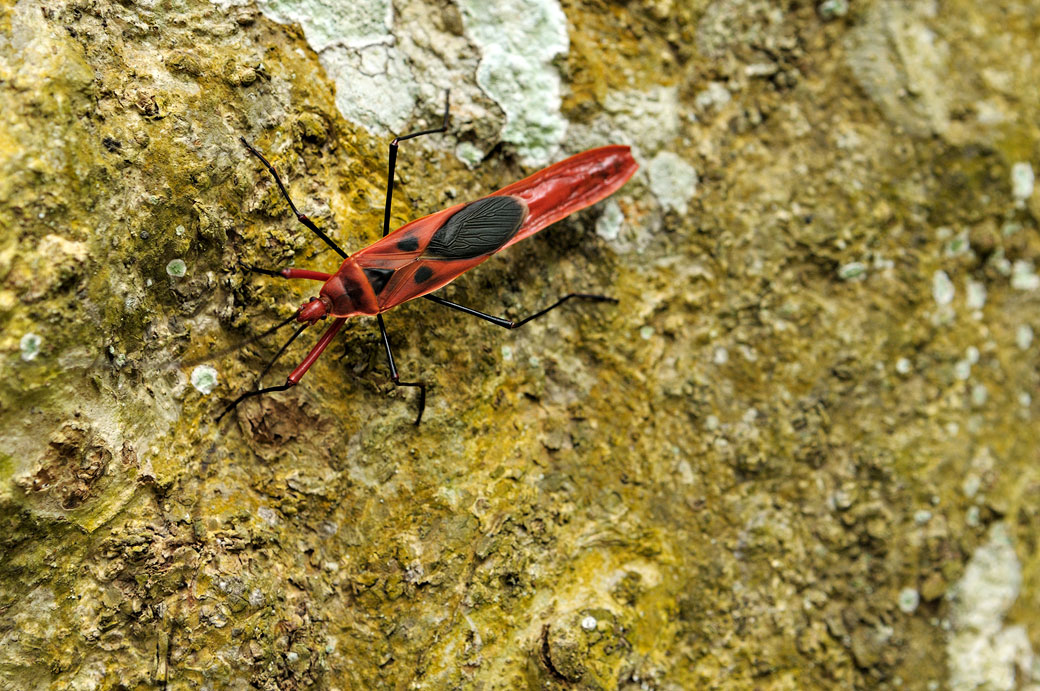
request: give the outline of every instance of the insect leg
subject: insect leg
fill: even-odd
[[[562,297],[555,303],[544,309],[518,321],[514,321],[490,315],[458,304],[433,295],[424,295],[423,297],[431,301],[442,305],[482,319],[507,329],[516,329],[556,308],[568,300],[574,298],[603,302],[618,303],[617,299],[603,295],[572,293]]]
[[[302,269],[288,268],[276,270],[262,268],[239,261],[239,265],[251,272],[257,273],[277,278],[296,279],[304,279],[315,280],[324,282],[331,278],[332,274]]]
[[[217,424],[221,421],[223,417],[243,401],[248,398],[264,394],[286,390],[295,384],[288,382],[283,385],[264,388],[246,392],[237,397],[234,401],[226,407],[216,419]]]
[[[253,155],[257,157],[273,176],[283,196],[286,200],[299,221],[306,227],[313,232],[324,242],[345,259],[348,255],[321,230],[304,214],[300,213],[296,208],[278,174],[275,169],[262,154],[247,142],[244,138],[240,137],[241,141]]]
[[[418,427],[424,413],[426,396],[426,385],[422,382],[404,382],[400,381],[390,345],[387,332],[381,314],[377,314],[377,319],[389,365],[391,375],[391,379],[395,386],[402,387],[415,387],[419,388],[420,394],[418,415],[414,423]]]
[[[443,132],[447,130],[449,118],[450,102],[450,90],[446,90],[445,97],[445,108],[441,127],[412,133],[395,138],[389,146],[387,190],[386,194],[383,231],[384,238],[389,232],[389,228],[394,176],[399,142],[424,135]]]
[[[337,318],[331,324],[305,358],[290,374],[285,384],[278,386],[273,386],[246,392],[242,394],[229,404],[217,418],[217,423],[228,413],[244,400],[252,397],[274,392],[283,391],[295,386],[327,347],[346,320],[345,318]],[[290,343],[300,334],[301,328],[290,338]],[[287,343],[279,352],[276,359],[288,345]]]

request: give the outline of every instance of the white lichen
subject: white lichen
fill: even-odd
[[[860,280],[865,279],[867,269],[865,264],[861,262],[855,261],[842,265],[838,270],[838,277],[842,280],[848,281],[851,280]]]
[[[178,258],[170,261],[166,266],[166,273],[173,278],[181,278],[185,276],[187,272],[187,267],[185,262]]]
[[[843,17],[849,12],[849,5],[848,0],[823,0],[817,7],[817,12],[824,21],[828,21]]]
[[[461,142],[456,147],[455,152],[456,158],[470,169],[475,169],[482,161],[485,155],[484,151],[475,145],[469,142]]]
[[[390,0],[358,0],[347,3],[331,3],[324,0],[257,0],[257,6],[266,17],[280,23],[300,25],[309,44],[316,53],[325,72],[336,85],[336,106],[347,120],[363,125],[374,134],[384,135],[389,131],[399,132],[414,115],[420,88],[405,54],[391,32],[393,21],[393,6]],[[238,0],[211,0],[221,6]]]
[[[954,285],[945,271],[937,270],[933,275],[932,289],[933,297],[937,305],[941,307],[950,305],[954,299],[955,291]]]
[[[624,216],[617,201],[612,198],[602,204],[603,211],[596,223],[595,229],[598,236],[608,241],[612,241],[617,239],[624,219]]]
[[[696,170],[691,165],[678,155],[669,151],[661,151],[647,165],[651,191],[657,198],[662,206],[684,216],[687,212],[689,201],[696,192],[698,181]]]
[[[972,404],[976,407],[981,407],[988,401],[988,390],[984,384],[979,383],[972,386],[971,395]]]
[[[947,241],[944,250],[944,254],[948,257],[953,257],[967,254],[970,250],[970,245],[967,230],[963,230],[952,237]]]
[[[190,380],[194,388],[204,395],[211,393],[218,384],[218,374],[216,369],[209,365],[199,365],[192,371]]]
[[[908,587],[901,590],[898,597],[898,605],[900,610],[907,614],[913,613],[917,608],[920,602],[920,594],[916,589]]]
[[[1032,327],[1027,324],[1021,324],[1016,329],[1015,339],[1017,347],[1023,351],[1028,350],[1033,342],[1034,334]]]
[[[556,155],[566,133],[567,123],[561,113],[561,78],[553,63],[556,57],[567,52],[569,45],[566,17],[557,0],[506,0],[490,3],[479,0],[460,0],[459,5],[467,34],[481,51],[481,60],[477,70],[477,83],[500,106],[506,115],[506,123],[501,135],[502,140],[513,145],[527,165],[543,165]]]
[[[952,631],[947,647],[950,674],[949,679],[950,688],[958,691],[977,688],[1006,689],[1016,688],[1019,683],[1028,682],[1032,676],[1033,653],[1023,626],[1004,626],[1004,618],[1018,597],[1022,583],[1021,566],[1006,527],[1003,523],[997,523],[991,528],[986,542],[977,549],[968,564],[961,579],[952,589]]]
[[[1017,260],[1013,265],[1011,277],[1011,285],[1015,290],[1030,291],[1037,290],[1040,286],[1040,277],[1036,274],[1033,262],[1026,260]]]
[[[969,279],[966,283],[966,304],[970,310],[979,310],[983,308],[987,299],[987,291],[984,283]]]
[[[732,97],[729,91],[723,83],[719,82],[709,82],[706,88],[696,94],[694,101],[696,106],[701,109],[705,109],[722,106],[730,101]]]
[[[23,361],[30,361],[36,358],[39,354],[42,341],[41,337],[34,333],[26,333],[21,338],[19,342],[20,352],[20,356]]]
[[[1013,198],[1017,201],[1024,201],[1031,197],[1034,189],[1035,179],[1035,175],[1031,165],[1027,162],[1016,162],[1011,169],[1011,189]]]

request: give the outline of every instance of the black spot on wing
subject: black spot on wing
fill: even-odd
[[[413,276],[413,278],[416,284],[422,284],[431,278],[434,272],[429,266],[420,266]]]
[[[448,260],[470,259],[493,253],[507,243],[517,231],[524,219],[525,207],[520,200],[509,196],[497,196],[482,199],[469,204],[450,217],[435,233],[426,249],[425,255]]]
[[[412,236],[399,240],[396,244],[397,250],[408,252],[416,251],[419,246],[419,242],[417,238]]]
[[[392,269],[366,268],[362,270],[376,295],[380,294],[394,273]]]

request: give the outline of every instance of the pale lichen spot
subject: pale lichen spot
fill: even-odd
[[[972,388],[971,397],[972,402],[975,407],[981,407],[988,401],[988,390],[984,384],[979,383]]]
[[[174,278],[181,278],[185,276],[187,272],[187,268],[186,264],[183,260],[178,258],[170,261],[166,266],[166,271],[168,275]]]
[[[1030,325],[1025,324],[1017,326],[1015,340],[1016,338],[1016,344],[1019,349],[1024,351],[1029,349],[1032,343],[1034,336],[1034,332]]]
[[[695,105],[699,108],[703,109],[716,108],[728,103],[732,98],[730,92],[722,82],[713,81],[708,83],[707,87],[695,96]]]
[[[209,365],[199,365],[192,371],[191,378],[192,385],[203,395],[207,395],[212,392],[218,383],[218,374],[216,369]]]
[[[617,239],[624,219],[624,217],[619,205],[615,200],[611,199],[603,204],[603,213],[597,221],[595,228],[597,235],[607,241],[612,241]]]
[[[271,508],[267,506],[261,506],[256,511],[257,515],[269,525],[277,525],[279,521],[277,513]]]
[[[688,212],[688,204],[697,191],[698,177],[695,168],[675,153],[668,151],[661,151],[647,165],[651,191],[665,209],[669,209],[683,216]]]
[[[920,594],[916,589],[908,587],[901,590],[898,597],[898,605],[900,610],[907,614],[913,613],[917,608],[920,602]]]
[[[947,241],[944,252],[947,257],[954,257],[966,254],[970,251],[970,244],[968,238],[968,234],[967,230],[963,230],[952,237]]]
[[[968,307],[973,310],[981,310],[985,305],[987,298],[987,291],[985,285],[981,281],[969,280],[966,283],[966,303]]]
[[[817,11],[820,17],[825,21],[829,21],[845,17],[849,10],[849,4],[848,0],[823,0],[817,7]]]
[[[933,275],[932,290],[934,300],[940,307],[950,305],[954,299],[955,291],[955,287],[946,272],[938,269]]]
[[[23,361],[30,361],[36,358],[39,354],[42,341],[41,337],[33,333],[26,333],[21,338],[19,343],[20,347],[20,356]]]
[[[1013,265],[1011,277],[1011,285],[1014,289],[1024,291],[1033,291],[1040,288],[1040,276],[1036,275],[1035,266],[1032,261],[1024,260],[1017,260]]]
[[[1011,179],[1012,195],[1017,202],[1023,202],[1031,196],[1033,192],[1035,181],[1035,175],[1031,165],[1027,162],[1016,162],[1011,169]]]
[[[861,262],[856,261],[842,265],[838,270],[838,277],[842,280],[846,281],[855,280],[862,280],[866,278],[867,267]]]
[[[969,473],[962,482],[962,491],[967,498],[974,498],[978,492],[981,486],[981,479],[976,473]]]
[[[647,340],[651,339],[654,334],[654,327],[647,325],[645,325],[640,328],[639,332],[640,336],[643,340]]]
[[[456,158],[470,169],[475,169],[482,161],[486,153],[471,142],[461,142],[456,147],[455,152]]]

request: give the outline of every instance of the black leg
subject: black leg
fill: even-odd
[[[507,329],[516,329],[556,308],[568,300],[574,298],[603,302],[618,303],[617,299],[601,295],[571,293],[560,298],[557,302],[538,312],[518,321],[513,321],[487,314],[458,304],[433,295],[422,296],[431,301],[487,321]]]
[[[295,385],[293,381],[287,381],[284,385],[264,388],[251,391],[242,394],[226,407],[222,413],[217,417],[216,422],[219,423],[221,419],[243,401],[248,398],[274,392],[283,391],[288,389]]]
[[[278,278],[283,278],[279,270],[266,269],[249,264],[238,259],[238,265],[250,272]]]
[[[275,363],[287,349],[311,323],[303,323],[293,334],[266,365],[257,379],[257,389],[243,394],[234,400],[216,419],[218,423],[223,417],[245,399],[266,393],[285,390],[295,384],[291,381],[287,381],[286,385],[266,388],[260,388],[261,381]],[[295,315],[261,335],[270,333],[295,320]]]
[[[412,133],[395,138],[389,146],[388,171],[387,189],[386,193],[383,234],[384,238],[389,232],[389,228],[395,169],[399,142],[424,135],[443,132],[447,130],[449,118],[450,100],[450,91],[446,91],[445,98],[445,108],[441,127]]]
[[[426,396],[426,387],[424,382],[404,382],[400,381],[389,342],[388,335],[381,314],[376,315],[389,365],[391,375],[391,379],[395,386],[402,387],[415,387],[419,388],[420,394],[418,415],[414,423],[417,427],[420,423],[424,412]]]
[[[312,231],[324,242],[341,256],[345,259],[348,255],[321,230],[304,214],[300,213],[295,206],[273,165],[269,163],[263,155],[247,142],[244,138],[240,137],[241,141],[253,155],[257,157],[273,176],[283,196],[286,200],[299,221],[306,227]]]

